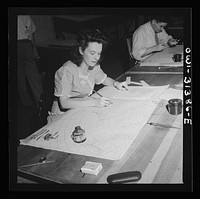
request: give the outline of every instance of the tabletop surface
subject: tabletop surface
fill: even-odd
[[[129,171],[141,171],[142,177],[139,181],[133,183],[182,183],[183,139],[183,114],[175,115],[169,114],[166,107],[168,101],[162,100],[162,103],[159,103],[149,118],[149,122],[152,122],[164,124],[167,122],[167,124],[178,127],[178,129],[158,127],[159,126],[151,126],[146,123],[123,157],[119,160],[110,160],[87,156],[68,153],[22,145],[18,147],[18,170],[19,174],[25,174],[29,176],[47,180],[58,183],[81,183],[85,184],[90,183],[107,183],[107,177],[112,174]],[[159,86],[168,84],[173,88],[182,81],[183,77],[181,74],[173,74],[175,75],[167,74],[162,75],[156,74],[151,75],[141,74],[132,74],[131,77],[135,81],[143,80],[151,86]],[[80,170],[86,161],[98,162],[102,163],[103,168],[97,176],[87,174],[83,176]],[[55,160],[55,162],[36,166],[24,167],[19,166],[30,164],[37,162],[42,157],[46,157],[51,160]],[[122,81],[127,77],[127,73],[117,78]]]
[[[134,60],[130,62],[130,69],[125,73],[130,74],[183,74],[183,60],[180,62],[173,62],[172,58],[174,54],[182,54],[182,59],[183,57],[183,45],[178,45],[175,47],[169,48],[169,47],[160,52],[153,53],[148,57],[144,60],[136,64],[135,64]]]
[[[174,54],[181,54],[183,58],[183,45],[177,45],[174,47],[168,47],[163,50],[159,52],[152,53],[152,54],[142,61],[141,60],[140,66],[164,66],[183,67],[183,59],[180,62],[174,62],[173,58]]]

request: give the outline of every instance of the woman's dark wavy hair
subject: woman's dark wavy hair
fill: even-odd
[[[83,60],[83,58],[79,51],[79,48],[80,46],[83,52],[88,46],[90,41],[91,42],[94,42],[101,43],[103,46],[102,52],[104,50],[107,43],[106,37],[105,36],[102,32],[97,29],[82,29],[77,37],[77,40],[78,44],[73,48],[70,54],[70,60],[79,67]],[[98,62],[102,61],[103,57],[104,56],[101,56]]]

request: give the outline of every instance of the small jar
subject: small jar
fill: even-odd
[[[178,115],[182,113],[182,101],[181,99],[173,98],[175,99],[170,99],[168,102],[168,112],[173,115]]]
[[[85,134],[85,130],[81,129],[81,127],[80,126],[76,126],[74,131],[73,131],[71,136],[74,142],[79,143],[84,142],[86,139]]]

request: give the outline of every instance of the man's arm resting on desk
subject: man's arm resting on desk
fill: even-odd
[[[142,58],[152,53],[153,52],[158,51],[162,51],[165,47],[166,49],[166,45],[162,44],[159,44],[148,48],[146,48],[145,52],[141,55],[141,59]]]

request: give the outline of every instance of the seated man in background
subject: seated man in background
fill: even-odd
[[[167,26],[167,23],[164,17],[165,16],[152,16],[149,22],[146,23],[140,26],[134,33],[132,37],[132,53],[135,59],[141,61],[139,60],[143,60],[151,54],[152,52],[161,51],[166,47],[175,45],[178,43],[177,40],[172,38],[172,36],[168,35],[164,28],[165,27]]]

